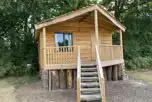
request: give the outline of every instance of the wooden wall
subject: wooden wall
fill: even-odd
[[[54,35],[55,32],[65,32],[72,33],[73,41],[73,45],[77,45],[81,47],[81,57],[82,61],[86,62],[88,61],[95,60],[95,59],[94,55],[95,56],[94,52],[95,54],[94,47],[93,38],[95,37],[94,30],[94,24],[92,24],[88,22],[85,21],[81,22],[80,22],[76,19],[77,20],[72,20],[64,22],[54,25],[53,25],[49,27],[47,27],[46,42],[47,47],[55,47],[55,43],[53,42],[55,42]],[[99,39],[101,44],[112,44],[112,30],[109,30],[102,28],[99,27],[99,37],[100,37]]]

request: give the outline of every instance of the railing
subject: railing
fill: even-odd
[[[99,47],[99,52],[101,60],[102,61],[114,60],[118,60],[123,58],[123,53],[122,46],[120,45],[108,45],[100,44]]]
[[[80,56],[81,58],[80,53],[80,47],[78,47],[78,52],[77,65],[77,102],[80,102],[80,97],[81,91],[80,93],[81,88],[80,84],[81,82],[81,60]]]
[[[104,78],[103,71],[100,58],[98,46],[97,45],[95,46],[96,52],[96,59],[98,74],[100,86],[100,90],[102,99],[102,102],[106,102],[105,95],[105,87]]]
[[[47,47],[46,50],[46,65],[57,64],[70,64],[68,63],[73,64],[71,63],[75,64],[76,64],[77,60],[77,46],[64,46],[62,47]]]

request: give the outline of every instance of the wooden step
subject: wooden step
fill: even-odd
[[[83,68],[92,68],[97,66],[93,64],[85,64],[87,65],[84,64],[80,67]]]
[[[99,74],[96,72],[81,72],[81,76],[87,76],[85,77],[93,76],[97,76]]]
[[[82,82],[86,82],[89,81],[90,82],[95,81],[95,82],[99,81],[98,77],[83,77],[81,78]]]
[[[99,83],[97,82],[82,82],[81,85],[82,88],[88,88],[99,87]]]
[[[90,94],[92,95],[81,95],[80,99],[81,97],[81,101],[91,101],[89,102],[93,101],[96,101],[101,100],[101,95],[99,94],[92,94],[94,95]]]
[[[100,93],[100,88],[82,88],[81,90],[81,94],[95,94]]]
[[[84,72],[97,72],[97,68],[81,68],[81,71]]]

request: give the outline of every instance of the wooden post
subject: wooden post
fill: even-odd
[[[72,70],[67,70],[67,88],[70,88],[68,89],[72,88]]]
[[[122,34],[122,30],[119,31],[120,35],[120,39],[121,51],[121,57],[123,60],[123,41]]]
[[[118,64],[120,65],[117,65],[118,69],[117,72],[118,70],[118,80],[122,80],[122,74],[123,76],[122,72],[123,74],[122,68],[122,64]]]
[[[77,70],[73,70],[73,86],[75,90],[77,87]]]
[[[48,70],[46,70],[42,69],[41,72],[41,78],[43,90],[44,89],[48,91],[49,86],[48,85],[48,81],[49,83],[48,79],[49,81],[48,77],[49,79],[48,74]]]
[[[43,66],[47,65],[46,64],[46,28],[44,26],[43,31],[43,60],[44,64],[43,62],[44,65]]]
[[[112,80],[112,66],[109,66],[107,70],[107,80],[110,81]]]
[[[117,65],[114,65],[113,68],[113,72],[112,70],[113,75],[112,73],[113,79],[115,81],[119,80],[118,79],[118,75],[117,71],[118,73],[117,69]]]
[[[103,70],[105,82],[107,79],[107,70],[106,72],[107,68],[108,67],[103,67]]]
[[[52,89],[59,89],[59,75],[58,70],[54,70],[56,71],[52,71]]]
[[[60,79],[60,89],[66,89],[66,77],[65,70],[61,70],[59,71]]]
[[[51,91],[52,87],[51,88],[52,84],[52,81],[51,70],[49,70],[49,91]]]
[[[120,45],[123,45],[122,38],[122,30],[119,31],[120,35]]]
[[[95,30],[96,42],[97,46],[99,43],[99,36],[98,23],[98,11],[96,9],[94,12],[95,25]]]

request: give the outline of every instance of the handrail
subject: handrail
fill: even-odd
[[[100,58],[98,47],[99,46],[95,45],[96,53],[96,58],[97,66],[99,81],[100,85],[100,89],[102,100],[102,102],[106,102],[105,93],[105,87],[104,78],[103,71]]]
[[[78,48],[78,52],[77,65],[77,102],[80,102],[80,96],[81,92],[80,94],[81,86],[80,87],[81,79],[81,64],[80,51],[80,45]]]
[[[113,45],[103,44],[99,44],[99,52],[101,60],[102,61],[117,60],[123,59],[123,50],[121,49],[123,49],[122,45]]]
[[[70,63],[75,64],[77,63],[77,58],[76,53],[77,55],[77,50],[78,46],[62,46],[58,47],[48,47],[44,48],[46,52],[46,59],[45,57],[46,61],[46,65],[57,64],[66,64]],[[42,50],[43,52],[43,49]]]

